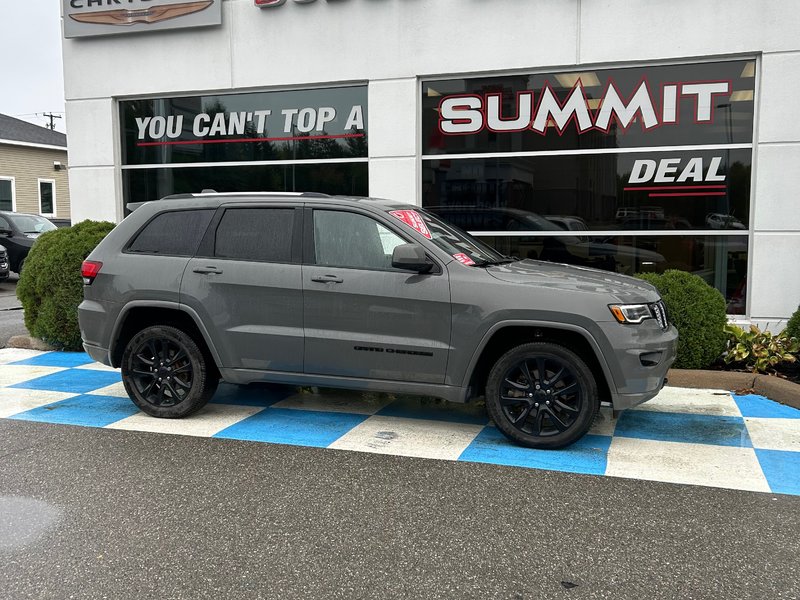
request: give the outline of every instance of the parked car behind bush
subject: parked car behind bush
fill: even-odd
[[[28,254],[17,288],[17,295],[24,309],[25,326],[32,335],[56,346],[69,350],[80,350],[82,346],[77,317],[77,308],[83,297],[83,286],[81,272],[81,264],[86,257],[115,225],[109,222],[84,221],[68,228],[60,228],[42,234]]]
[[[724,329],[727,322],[725,300],[720,292],[706,283],[702,278],[683,271],[667,270],[662,274],[646,273],[637,276],[652,284],[658,289],[667,308],[670,320],[679,331],[677,358],[674,364],[674,368],[700,369],[708,366],[721,356],[726,346],[726,336]]]

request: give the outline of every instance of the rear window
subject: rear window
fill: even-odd
[[[162,213],[149,222],[128,247],[128,252],[178,256],[194,256],[204,233],[214,214],[215,210],[187,210]]]
[[[217,257],[244,260],[286,263],[291,263],[292,240],[295,208],[233,208],[225,211],[217,229],[214,255]]]

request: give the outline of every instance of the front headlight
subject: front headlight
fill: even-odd
[[[648,304],[632,304],[628,305],[609,305],[610,310],[619,323],[632,324],[638,324],[649,318],[653,318],[652,310]]]

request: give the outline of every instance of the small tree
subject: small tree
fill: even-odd
[[[675,325],[679,333],[676,368],[699,369],[707,367],[721,356],[726,347],[726,334],[724,330],[727,321],[725,300],[720,292],[706,283],[702,278],[683,271],[668,270],[661,275],[652,273],[638,275],[638,277],[654,285],[658,290],[667,308],[671,322]]]
[[[77,315],[77,308],[83,298],[83,284],[80,270],[82,262],[97,245],[114,227],[113,223],[106,222],[84,221],[71,227],[59,229],[45,233],[36,241],[26,259],[25,267],[17,287],[17,296],[22,303],[26,328],[32,335],[58,347],[68,350],[81,350],[81,338]]]

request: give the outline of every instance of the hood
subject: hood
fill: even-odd
[[[616,301],[623,303],[654,302],[660,298],[657,290],[649,283],[624,275],[620,275],[606,271],[564,264],[547,262],[528,259],[508,264],[490,267],[486,270],[494,277],[506,282],[579,292],[610,295]]]

